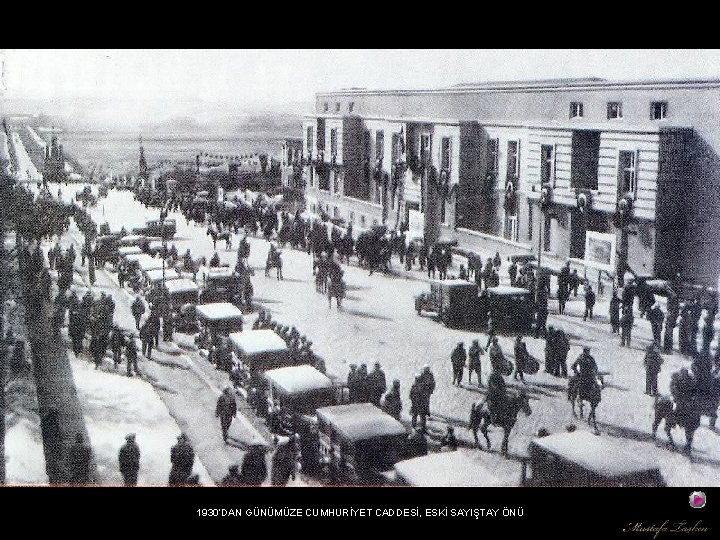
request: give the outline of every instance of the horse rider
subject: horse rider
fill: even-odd
[[[579,378],[580,385],[580,389],[583,393],[587,394],[594,386],[599,385],[598,380],[598,368],[595,360],[590,353],[590,347],[587,346],[583,347],[583,352],[572,365],[572,369]]]

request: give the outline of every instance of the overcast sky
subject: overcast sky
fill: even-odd
[[[424,88],[453,85],[459,82],[540,78],[596,76],[614,79],[705,77],[720,77],[720,50],[99,50],[35,50],[7,49],[7,97],[47,98],[68,97],[172,99],[177,98],[199,98],[209,101],[232,101],[239,104],[311,101],[315,92],[350,87],[385,88]]]

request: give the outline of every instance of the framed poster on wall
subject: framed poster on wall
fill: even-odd
[[[616,244],[616,235],[611,233],[602,233],[591,231],[587,231],[586,235],[585,256],[585,262],[587,266],[611,272],[615,272]]]

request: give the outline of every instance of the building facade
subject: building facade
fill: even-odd
[[[284,138],[281,148],[280,159],[281,182],[283,187],[299,189],[304,188],[303,179],[303,140],[299,138]]]
[[[441,238],[454,238],[467,247],[490,246],[518,252],[541,252],[616,274],[621,267],[639,274],[670,278],[678,274],[685,280],[714,287],[720,273],[718,230],[720,223],[720,110],[720,80],[611,82],[599,78],[508,83],[487,83],[436,90],[371,91],[354,90],[317,94],[314,114],[305,117],[303,124],[304,179],[309,209],[364,227],[382,223],[392,229],[403,227],[431,242]]]

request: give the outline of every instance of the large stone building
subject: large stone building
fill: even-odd
[[[470,84],[435,90],[374,91],[353,89],[316,95],[315,113],[306,117],[303,124],[304,178],[309,209],[365,227],[384,222],[390,228],[409,226],[410,232],[432,242],[440,238],[453,238],[472,250],[473,246],[519,252],[542,252],[613,274],[626,264],[637,274],[671,277],[679,273],[685,281],[716,285],[720,271],[719,243],[720,215],[720,80],[646,81],[608,81],[600,79],[556,80]]]

